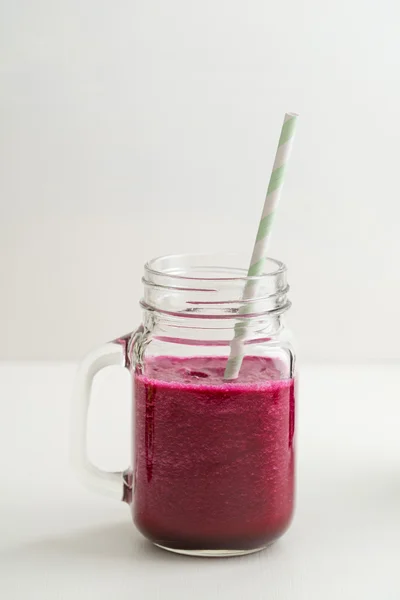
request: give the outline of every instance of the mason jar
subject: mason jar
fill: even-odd
[[[173,255],[150,260],[144,267],[142,307],[144,320],[135,332],[121,337],[90,353],[80,366],[75,387],[72,450],[73,461],[85,482],[96,489],[122,499],[130,505],[135,525],[144,536],[158,546],[178,553],[207,556],[227,556],[245,554],[263,549],[281,536],[291,523],[294,502],[295,355],[284,322],[284,314],[290,306],[285,264],[268,258],[262,276],[247,277],[246,261],[237,255],[222,255]],[[120,364],[131,371],[133,383],[132,426],[133,451],[131,467],[118,473],[104,472],[90,462],[87,453],[87,416],[93,379],[98,370],[113,364]],[[237,378],[227,377],[226,366],[234,345],[240,363]],[[251,300],[244,300],[246,286],[251,288]]]

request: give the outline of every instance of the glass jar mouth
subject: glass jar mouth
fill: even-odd
[[[172,285],[173,280],[181,283],[185,280],[192,282],[225,282],[261,282],[278,277],[286,272],[286,267],[284,263],[271,257],[267,256],[262,275],[252,276],[247,275],[249,260],[244,254],[232,252],[233,253],[208,253],[174,254],[156,257],[145,264],[145,273],[153,277],[168,277]],[[209,271],[216,272],[213,276],[209,276]]]
[[[240,314],[247,318],[268,314],[279,314],[291,307],[287,295],[289,288],[286,277],[286,266],[280,261],[267,257],[262,275],[247,277],[248,257],[235,253],[225,253],[223,254],[178,254],[159,257],[146,263],[144,276],[142,280],[144,285],[144,294],[141,304],[143,308],[157,311],[165,314],[216,319],[235,319]]]

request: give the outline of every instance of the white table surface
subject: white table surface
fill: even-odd
[[[268,551],[244,557],[227,559],[198,559],[179,556],[154,548],[135,531],[126,505],[95,495],[81,487],[68,465],[68,437],[69,401],[75,370],[74,364],[28,364],[0,365],[0,600],[128,599],[208,599],[212,598],[287,600],[400,600],[400,366],[302,367],[300,374],[298,423],[298,495],[296,516],[290,531]],[[95,387],[95,403],[92,408],[90,436],[93,458],[104,467],[123,468],[129,463],[129,378],[112,368],[100,375]]]

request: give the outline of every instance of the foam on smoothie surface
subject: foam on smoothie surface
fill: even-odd
[[[154,380],[161,382],[173,383],[175,386],[180,384],[184,385],[229,387],[241,385],[262,386],[269,382],[285,379],[283,374],[284,366],[279,362],[269,358],[252,356],[245,358],[238,378],[229,382],[224,380],[224,372],[227,358],[223,357],[192,357],[186,358],[166,356],[162,356],[155,358],[148,358],[145,365],[144,375],[138,377],[148,380]]]

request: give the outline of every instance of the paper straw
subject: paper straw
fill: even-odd
[[[263,274],[267,257],[267,251],[272,223],[283,185],[286,167],[291,152],[293,139],[298,115],[294,113],[286,113],[283,124],[274,163],[269,183],[263,210],[247,275],[249,277],[259,276]],[[228,380],[237,379],[244,356],[244,342],[246,335],[247,324],[244,320],[236,323],[234,330],[234,337],[230,345],[230,353],[225,370],[224,379]],[[242,298],[243,301],[254,299],[257,289],[257,281],[247,280]],[[252,309],[248,302],[239,308],[239,314],[251,313]]]

